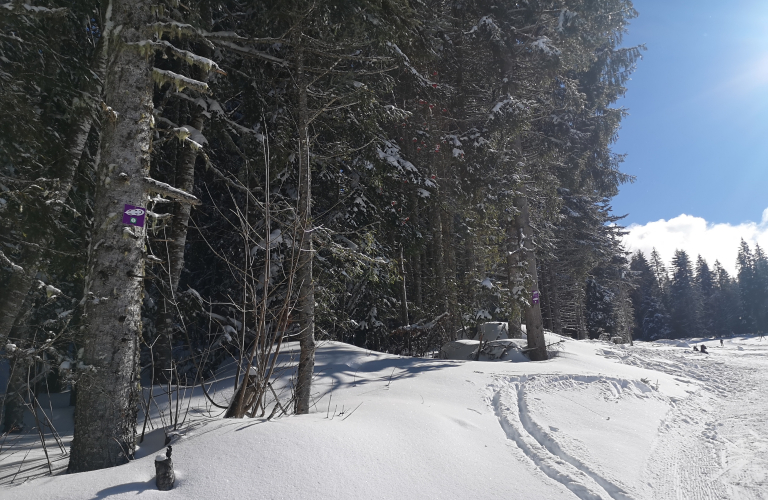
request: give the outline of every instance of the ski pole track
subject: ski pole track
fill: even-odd
[[[545,475],[562,484],[579,498],[589,500],[598,499],[630,500],[638,496],[631,489],[609,474],[566,450],[558,440],[533,419],[527,400],[531,391],[541,391],[546,392],[571,389],[596,383],[606,399],[618,399],[629,394],[640,398],[652,396],[652,389],[642,382],[636,382],[608,377],[580,375],[540,375],[505,378],[499,378],[491,387],[490,403],[508,438],[514,442],[527,458],[531,460]]]

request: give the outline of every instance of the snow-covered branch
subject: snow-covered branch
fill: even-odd
[[[135,44],[143,54],[148,55],[153,50],[168,50],[176,58],[187,62],[188,64],[202,68],[206,72],[213,71],[220,74],[226,75],[226,73],[219,67],[217,63],[210,59],[198,55],[186,50],[179,49],[169,42],[165,40],[155,41],[145,40]]]
[[[178,92],[186,88],[190,88],[202,93],[207,93],[209,88],[207,84],[181,75],[168,70],[162,70],[157,68],[153,68],[153,78],[156,83],[161,86],[167,83],[172,84]]]
[[[8,2],[0,4],[0,8],[18,14],[29,14],[41,17],[60,17],[65,15],[69,12],[69,8],[56,8],[52,9],[44,7],[31,5],[26,3],[22,3],[17,1],[18,2]]]
[[[239,54],[283,65],[287,65],[287,61],[285,60],[257,50],[250,47],[244,47],[228,41],[216,39],[216,44]]]
[[[24,273],[24,269],[11,261],[0,249],[0,262],[10,267],[14,273]]]
[[[144,177],[144,182],[149,190],[172,198],[181,203],[188,203],[194,205],[198,205],[201,203],[199,199],[193,195],[170,185],[156,180],[150,177]]]

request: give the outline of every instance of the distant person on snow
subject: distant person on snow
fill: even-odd
[[[698,352],[699,350],[697,346],[693,346],[693,350]]]
[[[708,354],[706,345],[702,345],[700,351],[703,353]]]
[[[724,344],[724,343],[722,338],[720,338],[720,344],[722,348]]]

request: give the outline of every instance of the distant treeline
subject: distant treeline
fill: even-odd
[[[730,276],[717,259],[711,268],[703,257],[699,255],[694,263],[684,250],[677,250],[672,260],[671,269],[667,269],[655,248],[647,258],[640,250],[632,256],[630,266],[636,286],[630,295],[634,313],[634,326],[633,335],[634,339],[651,340],[661,338],[678,338],[692,336],[726,335],[753,332],[765,332],[768,328],[768,260],[762,248],[757,244],[753,251],[743,239],[738,251],[736,276]]]

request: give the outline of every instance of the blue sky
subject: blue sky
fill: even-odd
[[[624,243],[632,250],[658,248],[667,262],[676,248],[684,249],[693,256],[702,253],[711,265],[716,258],[732,272],[740,238],[768,247],[768,72],[768,0],[635,0],[634,5],[641,15],[632,21],[624,41],[627,46],[645,43],[647,48],[628,86],[628,94],[618,104],[629,109],[630,115],[624,121],[614,151],[628,154],[622,170],[638,177],[634,184],[622,186],[620,193],[613,201],[614,213],[628,215],[623,222],[631,231]]]
[[[685,214],[701,217],[709,222],[737,224],[748,220],[760,222],[762,211],[768,207],[768,0],[738,0],[730,2],[707,0],[637,0],[633,3],[640,14],[630,25],[625,45],[645,43],[648,49],[629,83],[627,96],[618,103],[629,109],[630,116],[624,120],[615,151],[629,154],[622,170],[637,176],[636,184],[623,186],[613,204],[616,214],[630,214],[624,222],[641,224]]]

